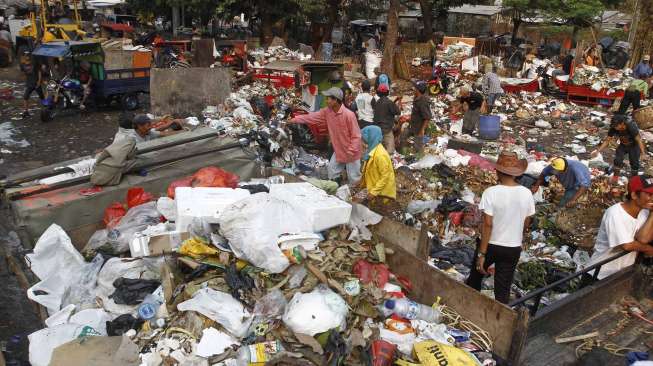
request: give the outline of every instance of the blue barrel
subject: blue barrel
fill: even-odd
[[[501,130],[500,121],[500,117],[497,115],[481,115],[479,125],[479,137],[486,140],[495,140],[499,138]]]

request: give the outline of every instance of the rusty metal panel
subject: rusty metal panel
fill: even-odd
[[[231,71],[226,68],[218,67],[216,68],[188,68],[166,69],[152,68],[150,75],[150,90],[151,112],[157,115],[172,115],[177,117],[198,116],[206,106],[217,106],[227,98],[231,92]]]

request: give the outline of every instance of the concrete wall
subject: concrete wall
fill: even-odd
[[[172,115],[177,117],[198,116],[207,105],[219,105],[227,98],[231,91],[231,79],[230,70],[225,68],[198,68],[176,69],[160,69],[155,68],[151,69],[150,86],[151,112],[157,115]]]

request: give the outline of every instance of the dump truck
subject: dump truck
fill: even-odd
[[[386,262],[394,274],[408,279],[413,285],[410,298],[422,304],[431,304],[439,300],[487,332],[492,342],[494,354],[506,365],[565,365],[575,361],[577,352],[581,353],[595,342],[620,355],[630,348],[642,351],[648,350],[653,339],[648,318],[653,316],[651,272],[646,264],[640,263],[581,289],[564,298],[545,307],[541,305],[541,298],[555,287],[584,275],[589,275],[606,262],[621,257],[622,253],[521,297],[506,306],[453,279],[429,263],[430,240],[426,228],[419,230],[385,217],[381,222],[370,228],[376,240],[383,243],[394,253],[387,256]],[[137,186],[154,193],[163,193],[171,182],[188,175],[203,167],[212,165],[237,174],[242,180],[281,174],[273,169],[261,167],[247,142],[219,134],[209,128],[199,129],[138,144],[138,162],[117,186],[105,187],[91,195],[79,194],[92,187],[87,176],[77,176],[52,183],[44,183],[43,179],[73,172],[68,166],[91,157],[85,157],[16,174],[0,182],[3,188],[2,197],[9,204],[16,228],[27,250],[52,223],[56,223],[64,229],[78,249],[82,248],[94,232],[102,226],[104,208],[123,199],[130,188]],[[620,359],[619,363],[594,363],[599,364],[623,364],[623,356],[612,355]],[[297,177],[285,175],[286,182],[296,181]]]

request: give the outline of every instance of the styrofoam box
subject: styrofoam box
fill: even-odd
[[[309,183],[288,183],[284,184],[275,184],[270,186],[270,195],[287,202],[309,219],[312,225],[314,232],[319,232],[339,225],[348,223],[350,218],[352,207],[349,203],[341,200],[335,196],[329,195],[321,189],[316,187]]]
[[[176,231],[187,231],[188,226],[194,217],[199,217],[204,219],[210,223],[217,223],[222,210],[229,205],[249,196],[250,192],[244,189],[198,187],[194,188],[188,187],[177,187],[175,190],[176,214]]]

